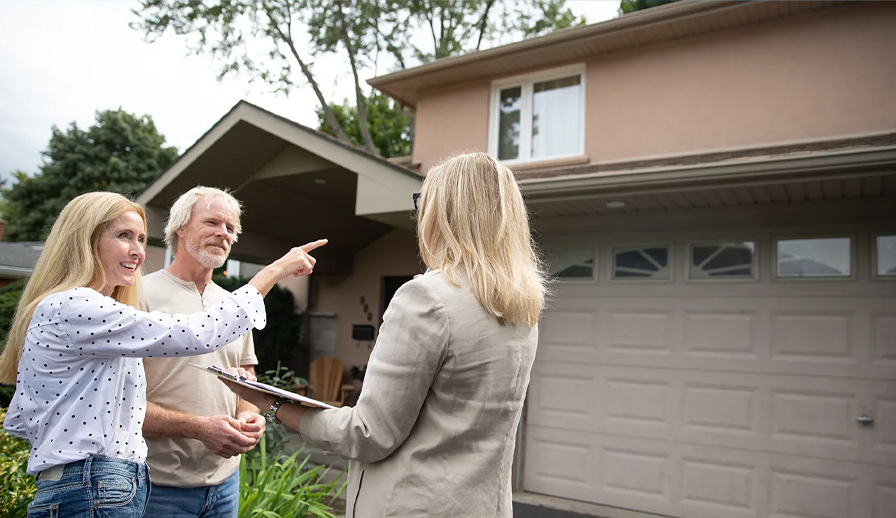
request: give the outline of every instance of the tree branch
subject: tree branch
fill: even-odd
[[[484,36],[484,33],[487,27],[488,17],[490,9],[494,4],[496,0],[488,0],[486,4],[485,10],[480,21],[479,26],[479,35],[476,47],[477,52],[479,50]]]
[[[272,28],[288,46],[293,56],[298,63],[303,74],[308,81],[318,99],[324,113],[326,123],[333,130],[334,134],[337,138],[346,142],[351,142],[345,131],[337,120],[333,111],[327,102],[318,84],[314,78],[312,71],[302,59],[297,51],[292,38],[291,25],[292,18],[290,12],[286,23],[287,25],[288,36],[283,31],[269,7],[264,6]]]
[[[342,2],[336,2],[340,26],[341,37],[348,54],[350,64],[354,79],[359,128],[365,148],[372,153],[379,154],[371,136],[367,120],[368,110],[366,99],[361,89],[359,79],[355,58],[355,50],[350,39],[345,21],[345,17],[342,6]]]

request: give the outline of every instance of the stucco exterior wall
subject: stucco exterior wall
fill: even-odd
[[[896,128],[896,67],[891,65],[896,42],[896,3],[853,3],[802,16],[792,17],[730,31],[717,32],[668,43],[586,58],[586,94],[585,153],[591,162],[607,162],[890,131]],[[414,157],[424,171],[443,156],[466,150],[486,150],[490,81],[420,93]]]
[[[337,324],[335,344],[335,353],[347,366],[367,364],[373,342],[359,344],[351,338],[352,324],[372,324],[379,331],[382,290],[382,278],[386,276],[410,276],[422,272],[417,253],[416,238],[413,231],[395,229],[355,255],[353,273],[349,276],[321,276],[312,281],[311,310],[326,313],[330,312],[336,314]],[[359,299],[363,296],[373,317],[372,321],[368,321]]]
[[[425,92],[421,95],[416,108],[415,135],[413,150],[413,162],[420,162],[420,171],[424,172],[443,159],[460,152],[479,151],[487,150],[490,80],[451,88]]]

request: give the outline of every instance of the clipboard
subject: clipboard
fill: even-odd
[[[335,409],[338,408],[320,401],[287,391],[274,386],[259,382],[250,380],[244,377],[229,373],[218,367],[214,366],[204,366],[190,363],[189,365],[208,373],[254,390],[272,395],[300,404],[307,407],[316,408]]]

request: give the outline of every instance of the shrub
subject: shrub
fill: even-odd
[[[20,279],[0,289],[0,348],[5,347],[5,343],[12,320],[27,279]],[[0,407],[8,407],[15,390],[13,386],[0,385]]]
[[[285,459],[279,459],[268,454],[265,435],[263,435],[257,448],[242,456],[239,471],[240,475],[240,497],[239,518],[262,517],[301,518],[311,516],[325,518],[335,518],[332,504],[345,487],[345,483],[341,483],[342,473],[331,483],[324,483],[324,478],[330,469],[319,466],[307,469],[308,457],[299,462],[298,458],[301,453],[301,449]]]
[[[33,477],[26,472],[26,468],[31,449],[27,442],[11,435],[0,429],[0,481],[2,485],[0,492],[0,516],[12,518],[25,518],[27,514],[27,506],[33,499],[36,489]],[[6,408],[0,408],[0,422],[6,419]]]

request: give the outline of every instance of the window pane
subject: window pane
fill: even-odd
[[[549,273],[556,278],[561,279],[594,279],[594,267],[596,252],[594,248],[588,249],[560,249],[547,251],[545,255]]]
[[[896,276],[896,235],[890,235],[888,236],[877,236],[876,241],[876,251],[877,263],[876,267],[878,276]]]
[[[515,87],[501,90],[500,95],[499,109],[498,158],[502,160],[518,158],[519,154],[521,111],[521,87]]]
[[[691,249],[690,264],[690,279],[711,279],[754,278],[755,242],[732,242],[726,243],[693,245]]]
[[[613,255],[613,278],[660,280],[671,280],[671,270],[669,262],[670,252],[670,247],[615,247]]]
[[[581,133],[582,123],[581,75],[568,77],[534,84],[532,123],[532,158],[568,155],[581,153],[582,138]]]
[[[851,238],[837,238],[778,240],[777,245],[777,272],[779,277],[849,277],[851,273]]]

